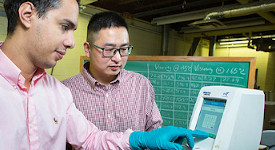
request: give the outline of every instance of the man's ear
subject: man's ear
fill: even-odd
[[[87,42],[84,43],[84,48],[86,56],[89,58],[90,58],[90,44]]]
[[[20,22],[24,25],[22,26],[25,26],[25,28],[29,28],[31,25],[31,17],[36,14],[35,12],[35,8],[33,4],[30,2],[24,2],[19,8],[18,12],[19,14],[19,18]]]

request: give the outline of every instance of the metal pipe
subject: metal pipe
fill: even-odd
[[[263,12],[271,11],[275,9],[275,3],[272,3],[268,4],[263,4],[256,6],[241,8],[238,9],[228,10],[220,12],[213,12],[208,14],[204,19],[205,20],[215,19],[226,18],[242,16],[248,15],[256,13]]]

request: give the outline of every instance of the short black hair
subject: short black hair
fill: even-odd
[[[107,11],[105,12],[98,13],[94,15],[93,15],[89,22],[87,29],[87,37],[87,41],[94,42],[91,38],[93,38],[88,36],[91,33],[98,33],[101,29],[113,27],[125,27],[127,30],[128,32],[128,26],[125,20],[122,16],[117,13],[111,11]]]
[[[18,10],[22,3],[23,4],[25,2],[31,2],[34,6],[36,9],[38,13],[38,16],[41,17],[47,12],[52,9],[59,8],[60,6],[60,1],[62,0],[4,0],[4,6],[6,14],[8,21],[8,28],[7,30],[8,34],[12,34],[14,32],[16,25],[17,27],[17,22],[19,17]],[[76,0],[78,4],[79,6],[80,4],[80,0]]]

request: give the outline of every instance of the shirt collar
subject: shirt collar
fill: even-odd
[[[100,84],[97,80],[93,78],[91,74],[89,72],[89,66],[90,62],[86,62],[83,66],[81,73],[84,77],[90,84],[94,86],[98,84]],[[120,82],[122,78],[121,76],[123,75],[121,75],[124,69],[122,69],[115,80],[111,81],[110,84],[120,83],[118,82]]]
[[[90,75],[89,70],[89,63],[91,62],[86,62],[83,66],[81,73],[85,79],[86,80],[88,81],[90,85],[94,86],[97,81]]]
[[[122,82],[123,78],[122,77],[124,73],[125,70],[123,69],[122,68],[118,75],[116,79],[110,83],[121,82]]]
[[[25,81],[25,78],[20,74],[21,72],[21,70],[5,55],[1,49],[3,42],[0,42],[0,73],[11,85],[15,85],[19,82],[21,82],[23,85]],[[38,68],[34,75],[31,81],[35,83],[44,76],[46,75],[46,73],[44,69]]]

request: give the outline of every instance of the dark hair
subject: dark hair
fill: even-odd
[[[41,17],[47,13],[45,12],[47,12],[52,9],[59,8],[60,6],[60,1],[62,0],[4,0],[4,6],[8,21],[8,30],[7,28],[8,34],[9,34],[13,33],[17,24],[18,19],[19,17],[18,10],[22,3],[27,2],[27,1],[32,3],[36,9],[38,14],[38,17]],[[79,5],[80,1],[81,0],[76,0]]]
[[[105,28],[116,27],[125,27],[127,30],[128,32],[128,27],[126,22],[124,18],[120,15],[114,12],[108,11],[107,12],[103,12],[93,15],[89,22],[87,29],[87,42],[88,41],[94,42],[95,39],[90,39],[93,38],[88,36],[92,31],[93,35],[94,33],[98,33],[101,29]]]

